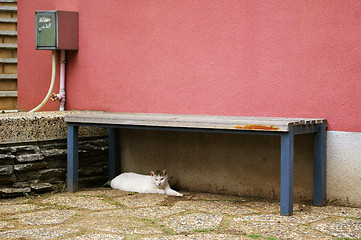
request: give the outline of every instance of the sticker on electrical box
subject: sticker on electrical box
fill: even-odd
[[[51,28],[51,19],[52,21],[51,17],[40,17],[39,20],[39,27],[42,29],[46,29]]]

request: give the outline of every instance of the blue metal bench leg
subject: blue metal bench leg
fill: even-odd
[[[281,135],[281,185],[280,196],[281,194],[280,201],[280,211],[281,215],[293,215],[293,170],[294,148],[294,131],[293,127],[290,127],[290,131],[287,134]]]
[[[318,125],[318,131],[315,136],[314,151],[314,197],[314,204],[318,206],[322,206],[325,202],[326,198],[326,124],[323,123]]]
[[[111,180],[115,177],[120,174],[120,133],[119,135],[120,130],[117,128],[108,128],[108,137],[109,135],[108,142],[109,146],[108,151],[109,172],[109,180]]]
[[[70,192],[74,192],[78,191],[78,126],[73,125],[68,123],[67,128],[67,191]]]

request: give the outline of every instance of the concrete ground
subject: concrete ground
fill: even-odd
[[[0,239],[146,239],[300,239],[361,239],[361,208],[344,207],[332,205],[321,207],[299,204],[294,205],[295,212],[293,216],[279,216],[279,202],[266,200],[259,198],[242,197],[202,193],[184,192],[185,197],[175,197],[157,194],[141,194],[124,192],[105,188],[95,188],[73,193],[55,193],[11,199],[0,199]]]

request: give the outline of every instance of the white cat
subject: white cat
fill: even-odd
[[[149,175],[143,175],[131,172],[121,174],[110,181],[110,186],[114,189],[118,189],[118,190],[135,192],[142,193],[156,193],[182,197],[184,195],[176,191],[171,189],[168,180],[168,173],[166,169],[162,171],[151,171]]]

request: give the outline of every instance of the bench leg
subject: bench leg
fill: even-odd
[[[293,170],[294,148],[294,131],[292,126],[290,132],[281,136],[281,185],[280,196],[281,194],[280,201],[280,211],[281,215],[293,215]]]
[[[108,141],[109,147],[108,146],[108,151],[109,175],[109,180],[111,180],[120,174],[120,133],[119,135],[120,130],[117,128],[108,128],[108,136],[109,136]]]
[[[315,136],[314,147],[314,184],[313,188],[314,192],[314,204],[318,206],[324,205],[326,198],[326,124],[318,124],[318,131]]]
[[[68,124],[67,127],[67,191],[70,192],[74,192],[78,191],[78,126],[75,126],[71,124]]]

